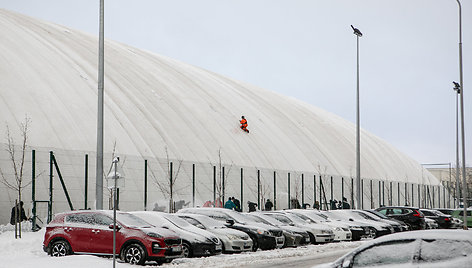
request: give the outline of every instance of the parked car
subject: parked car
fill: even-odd
[[[285,238],[285,242],[284,247],[296,247],[300,245],[310,244],[310,237],[308,233],[304,230],[300,228],[281,222],[272,217],[265,215],[260,212],[251,212],[249,216],[258,218],[266,222],[283,230],[283,233]]]
[[[366,219],[366,218],[351,210],[332,210],[325,213],[337,218],[348,222],[350,221],[354,221],[358,223],[362,223],[368,225],[371,230],[371,236],[375,238],[384,235],[393,233],[393,227],[387,224]]]
[[[63,256],[71,254],[82,254],[113,255],[113,211],[87,210],[89,211],[76,211],[57,214],[53,220],[47,225],[43,245],[43,249],[52,256]],[[182,240],[172,231],[156,227],[143,220],[128,213],[118,211],[116,214],[116,249],[115,253],[124,261],[129,263],[142,265],[147,261],[151,261],[164,262],[182,256]]]
[[[448,215],[443,214],[443,213],[436,210],[422,209],[419,210],[424,214],[425,218],[428,218],[433,220],[438,224],[438,228],[446,229],[454,227],[453,226],[453,224],[452,217]]]
[[[315,243],[326,243],[334,241],[334,233],[332,228],[319,224],[307,221],[292,213],[283,212],[279,211],[267,212],[269,211],[263,211],[262,214],[270,216],[276,219],[289,225],[295,226],[307,231],[310,236],[310,242],[314,244]]]
[[[435,220],[429,218],[425,218],[426,229],[438,229],[439,225],[438,224]]]
[[[348,227],[352,235],[351,240],[356,241],[360,240],[365,237],[368,237],[370,234],[370,230],[371,229],[366,226],[362,226],[358,225],[354,222],[345,222],[340,220],[332,219],[331,219],[327,216],[318,210],[305,210],[310,212],[311,218],[312,216],[314,220],[322,222],[324,224],[328,223],[331,224],[335,224],[338,226],[344,227]]]
[[[298,216],[306,221],[308,220],[313,223],[324,225],[332,228],[335,235],[333,241],[352,241],[352,233],[347,226],[339,222],[332,222],[325,220],[319,220],[318,216],[314,215],[311,210],[303,209],[292,209],[290,210],[285,210],[285,212],[292,213]]]
[[[400,231],[406,231],[410,230],[408,225],[401,221],[400,220],[388,217],[381,213],[375,210],[369,209],[368,210],[364,210],[364,211],[374,215],[381,218],[385,220],[389,220],[389,221],[397,223],[400,225],[401,229]]]
[[[200,229],[190,224],[186,221],[174,215],[162,212],[148,211],[137,211],[135,212],[130,212],[134,215],[137,216],[154,225],[171,230],[178,234],[182,241],[182,249],[184,257],[188,257],[207,256],[219,254],[222,252],[222,245],[219,239],[211,233]]]
[[[451,216],[454,218],[455,218],[459,219],[463,221],[464,212],[463,209],[457,209],[455,210],[454,210]],[[466,216],[467,222],[467,227],[472,227],[472,209],[468,207]]]
[[[368,242],[331,263],[316,266],[317,268],[328,267],[336,268],[347,267],[353,268],[362,267],[407,267],[428,268],[451,267],[469,267],[472,260],[472,232],[463,230],[422,230],[418,231],[397,233],[385,236]]]
[[[387,224],[387,225],[392,228],[389,228],[391,233],[395,232],[399,232],[403,231],[402,225],[399,223],[390,219],[384,219],[374,214],[366,212],[367,211],[361,210],[351,210],[355,213],[356,213],[362,217],[363,217],[368,220],[375,221],[381,223]]]
[[[245,232],[250,236],[253,241],[253,251],[255,251],[259,248],[262,250],[268,250],[277,248],[277,244],[283,243],[284,238],[281,230],[277,228],[265,225],[255,224],[248,222],[247,219],[238,212],[232,210],[221,208],[185,208],[178,211],[178,213],[189,213],[205,215],[228,224],[228,227]]]
[[[178,213],[177,216],[185,220],[191,224],[199,228],[210,232],[219,238],[222,242],[223,248],[223,252],[228,253],[239,253],[245,251],[251,251],[252,249],[253,243],[249,236],[244,232],[229,228],[225,224],[221,222],[204,215],[193,214],[187,213],[189,214]]]
[[[422,212],[417,208],[410,207],[394,206],[390,206],[388,207],[382,207],[375,209],[378,211],[388,217],[402,221],[410,227],[410,230],[422,230],[426,228],[424,216]]]
[[[441,212],[444,214],[448,215],[452,215],[452,213],[454,210],[455,209],[447,208],[435,208],[433,209]]]

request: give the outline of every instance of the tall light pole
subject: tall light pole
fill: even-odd
[[[464,110],[463,97],[464,93],[463,82],[463,75],[462,52],[462,25],[461,8],[461,4],[459,0],[456,0],[458,4],[459,12],[459,60],[460,80],[459,84],[460,88],[460,95],[461,129],[462,153],[462,171],[463,183],[462,187],[463,197],[463,218],[464,224],[463,229],[467,229],[467,204],[468,206],[467,197],[467,190],[466,171],[465,148],[465,141],[464,118]]]
[[[96,164],[96,209],[103,210],[103,137],[104,129],[103,131],[104,107],[104,0],[100,0],[100,4],[99,47],[99,59],[98,82],[98,107],[97,112],[98,116],[97,121],[97,141]]]
[[[460,92],[460,86],[457,82],[453,82],[454,86],[454,88],[453,88],[456,93],[456,192],[455,196],[456,198],[456,207],[459,208],[460,202],[460,190],[459,192],[460,186],[460,178],[459,157],[459,112],[458,107],[459,109],[458,103]]]
[[[359,89],[359,37],[362,37],[360,30],[351,25],[357,40],[357,85],[356,104],[357,108],[356,109],[356,199],[357,209],[361,209],[362,204],[361,203],[361,186],[360,163],[360,112]]]

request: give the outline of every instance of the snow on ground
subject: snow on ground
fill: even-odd
[[[22,239],[14,239],[14,227],[10,225],[0,226],[0,268],[9,268],[13,267],[18,268],[82,268],[86,267],[101,268],[108,268],[112,266],[112,259],[93,256],[75,255],[57,258],[50,257],[43,251],[42,246],[45,230],[44,228],[37,232],[32,232],[26,231],[32,227],[27,223],[23,226]],[[202,258],[181,259],[177,259],[170,263],[161,266],[169,268],[178,267],[233,267],[248,266],[266,263],[274,263],[292,257],[324,254],[339,250],[354,248],[365,242],[361,241],[359,242],[350,242],[332,243],[324,245],[312,245],[296,248],[279,249],[266,251],[249,252],[241,254],[221,255]],[[127,267],[136,267],[125,263],[117,262],[116,267],[124,268]],[[149,265],[154,266],[154,264],[149,263]]]

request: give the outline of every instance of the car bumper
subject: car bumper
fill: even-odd
[[[226,252],[239,252],[248,251],[252,250],[253,243],[252,240],[248,239],[250,240],[228,240],[223,242],[224,244],[225,253]]]
[[[316,234],[315,237],[317,243],[323,243],[332,242],[334,239],[335,235],[333,234]]]
[[[351,241],[352,239],[352,234],[349,230],[349,232],[343,231],[337,231],[333,234],[335,234],[334,241]]]
[[[196,256],[207,256],[219,254],[222,252],[222,248],[220,243],[219,246],[212,243],[193,243],[192,246],[193,255]]]
[[[277,246],[276,237],[272,236],[267,236],[263,235],[265,236],[258,236],[257,239],[258,244],[260,249],[262,250],[266,250],[275,249]]]

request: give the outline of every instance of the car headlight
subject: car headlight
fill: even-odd
[[[238,236],[234,235],[229,234],[231,235],[226,235],[227,238],[231,240],[237,240],[240,238]]]
[[[162,238],[162,236],[156,233],[152,232],[147,232],[146,235],[152,237],[158,238]]]
[[[342,231],[344,230],[340,227],[336,227],[335,230],[338,231]]]

